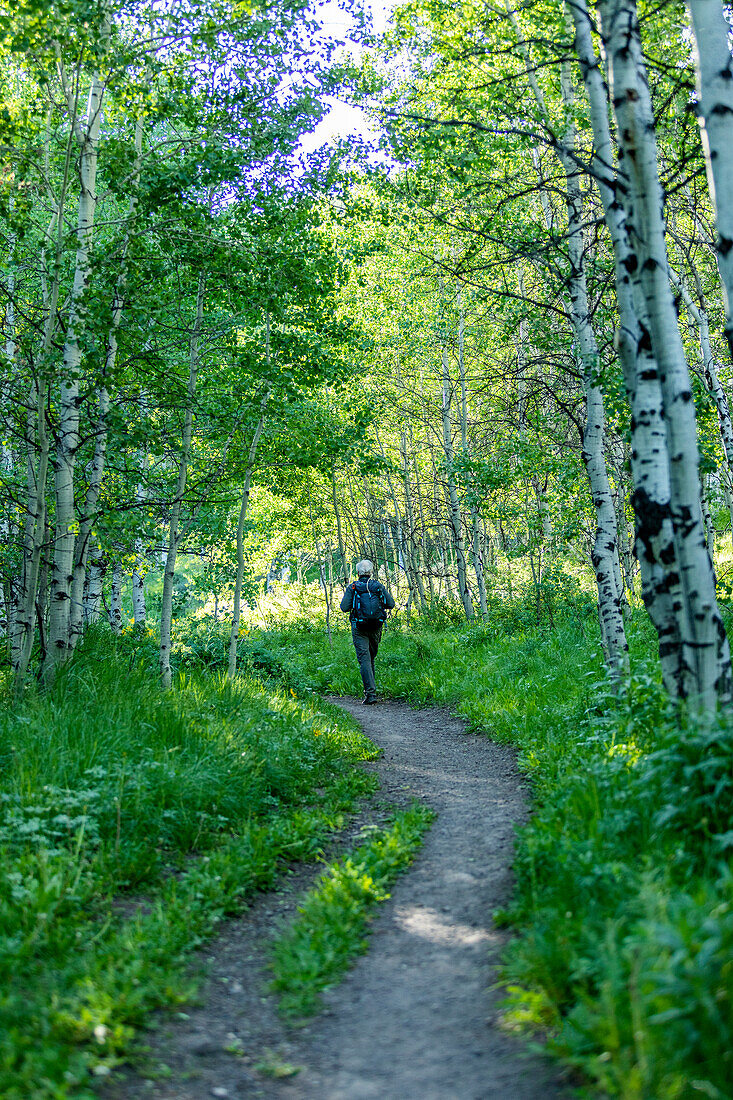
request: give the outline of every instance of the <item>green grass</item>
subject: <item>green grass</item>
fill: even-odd
[[[92,1096],[91,1081],[107,1075],[133,1043],[135,1032],[153,1007],[178,1005],[192,994],[185,960],[226,915],[240,911],[248,896],[272,883],[279,869],[292,860],[317,857],[325,838],[344,826],[345,816],[358,797],[374,789],[376,779],[354,765],[378,754],[348,715],[312,697],[303,702],[290,691],[252,680],[186,676],[174,692],[163,693],[137,647],[101,634],[91,638],[48,695],[28,698],[18,711],[7,710],[0,718],[0,1091],[5,1100]]]
[[[467,719],[471,728],[518,747],[520,765],[531,781],[534,813],[517,838],[515,866],[517,885],[513,906],[496,918],[517,930],[505,960],[505,978],[511,991],[504,1019],[508,1025],[550,1030],[552,1049],[561,1060],[584,1074],[593,1096],[600,1091],[629,1100],[677,1100],[697,1096],[729,1099],[733,1063],[733,730],[726,720],[703,730],[670,706],[660,685],[651,627],[641,611],[630,628],[633,674],[615,689],[604,676],[596,620],[580,607],[577,614],[556,615],[554,630],[509,610],[491,623],[437,630],[418,622],[410,632],[388,625],[379,654],[377,676],[381,691],[414,704],[449,704]],[[357,692],[357,673],[348,633],[337,634],[332,650],[321,632],[289,629],[258,634],[247,643],[317,690]]]
[[[415,802],[407,809],[396,813],[391,827],[377,831],[349,855],[330,865],[299,906],[299,916],[277,937],[272,950],[273,988],[279,993],[279,1009],[286,1018],[302,1018],[319,1010],[321,992],[335,983],[345,971],[356,956],[366,951],[369,916],[375,906],[389,897],[388,889],[400,874],[409,867],[435,815],[430,809]]]
[[[144,638],[113,645],[108,635],[93,636],[50,693],[0,717],[0,1092],[7,1100],[91,1095],[89,1081],[114,1067],[152,1006],[174,1004],[190,995],[186,954],[290,859],[312,856],[372,779],[353,765],[376,752],[346,715],[318,700],[316,692],[359,693],[360,682],[348,628],[342,624],[329,647],[321,626],[313,623],[246,635],[240,650],[245,677],[232,687],[216,675],[225,654],[225,633],[202,624],[179,624],[180,690],[161,695]],[[548,1029],[556,1056],[583,1073],[591,1090],[630,1100],[683,1100],[697,1096],[728,1099],[733,1075],[733,731],[726,721],[701,729],[670,707],[660,686],[651,630],[642,613],[630,628],[634,673],[614,690],[603,674],[595,619],[581,599],[553,610],[554,626],[536,625],[531,607],[495,605],[491,623],[467,625],[453,619],[387,627],[376,667],[382,691],[414,703],[452,705],[476,729],[516,746],[533,791],[534,813],[517,838],[517,887],[512,907],[496,917],[517,931],[505,959],[506,1025]],[[315,975],[307,997],[317,992],[320,970],[304,941],[302,969]],[[324,947],[326,983],[344,944]],[[328,928],[331,917],[316,911],[314,927]],[[133,913],[132,900],[141,893],[148,906]],[[112,901],[131,894],[127,909]]]

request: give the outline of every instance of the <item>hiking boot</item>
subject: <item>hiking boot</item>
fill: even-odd
[[[368,705],[374,705],[378,703],[378,699],[376,696],[370,697],[371,696],[366,696],[363,701],[363,705],[367,706]]]

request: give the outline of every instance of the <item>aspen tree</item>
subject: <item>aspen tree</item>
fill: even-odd
[[[77,102],[62,60],[59,55],[59,75],[67,100],[70,123],[78,144],[80,189],[78,202],[77,249],[67,331],[63,352],[59,398],[60,411],[54,467],[55,491],[55,528],[48,653],[44,673],[50,679],[56,666],[65,660],[73,647],[70,632],[71,592],[77,524],[74,496],[74,476],[79,440],[79,414],[82,349],[82,334],[86,321],[97,196],[96,180],[98,163],[98,150],[105,82],[98,69],[92,75],[85,118],[77,119]],[[110,15],[104,14],[100,38],[100,49],[103,54],[110,32]]]
[[[90,562],[88,580],[84,602],[84,617],[85,625],[91,625],[98,621],[100,614],[102,599],[103,580],[106,570],[106,561],[99,546],[91,546],[89,557]]]
[[[42,310],[42,339],[37,373],[31,385],[28,426],[26,440],[26,518],[24,526],[23,557],[20,585],[14,594],[11,648],[15,696],[22,691],[33,647],[37,609],[37,591],[40,577],[43,546],[46,542],[48,510],[46,496],[51,444],[47,424],[51,351],[58,322],[57,317],[61,283],[61,264],[67,191],[70,184],[72,146],[76,136],[70,127],[65,144],[63,169],[59,192],[50,221],[44,233],[40,250]],[[50,120],[47,116],[44,144],[44,167],[48,168],[50,135]],[[46,274],[48,268],[51,272],[50,284]]]
[[[457,293],[459,308],[458,347],[458,365],[460,389],[460,417],[462,453],[465,461],[471,460],[468,442],[468,402],[465,357],[465,308],[462,294],[459,286]],[[488,609],[483,558],[478,523],[478,510],[472,493],[470,508],[470,523],[469,528],[471,553],[477,585],[481,615],[484,620],[488,618]]]
[[[119,635],[122,630],[122,589],[123,573],[121,564],[116,560],[113,564],[109,616],[109,620],[112,631],[115,635]]]
[[[170,689],[172,684],[171,654],[172,608],[176,561],[180,535],[180,517],[186,489],[193,433],[194,408],[200,360],[200,346],[206,286],[206,272],[202,270],[198,274],[195,314],[189,345],[189,365],[182,437],[178,465],[177,481],[171,505],[168,532],[168,541],[164,571],[160,618],[160,667],[161,681],[164,689]]]
[[[310,522],[316,553],[320,584],[324,592],[326,608],[326,630],[329,646],[333,647],[333,641],[331,627],[331,592],[327,583],[322,553],[313,511],[310,480],[307,479],[307,494]]]
[[[337,538],[339,550],[341,571],[341,580],[345,587],[348,583],[348,578],[346,572],[346,554],[341,517],[341,511],[339,507],[335,472],[332,468],[331,478],[332,502],[337,525]]]
[[[716,215],[717,232],[716,251],[726,316],[725,333],[733,360],[733,59],[730,48],[731,27],[722,0],[687,0],[693,26],[696,48],[696,63],[700,101],[698,117],[702,135],[709,189]]]
[[[614,112],[617,121],[620,163],[627,187],[622,194],[630,231],[632,278],[645,299],[652,349],[659,367],[670,486],[670,508],[679,573],[681,598],[675,607],[680,633],[680,693],[704,713],[713,710],[718,703],[729,704],[731,696],[730,650],[716,600],[714,571],[707,548],[701,510],[698,454],[694,403],[670,284],[664,220],[664,199],[659,178],[653,111],[642,51],[635,0],[602,0],[603,32]]]
[[[567,243],[570,266],[569,278],[570,314],[581,364],[587,414],[582,432],[582,454],[596,516],[596,527],[592,556],[596,579],[603,648],[608,665],[614,670],[629,669],[628,650],[623,617],[624,594],[621,582],[616,514],[605,456],[605,411],[602,391],[598,380],[600,361],[595,333],[592,326],[585,268],[586,247],[583,228],[583,202],[581,188],[581,172],[577,165],[572,79],[567,64],[563,62],[561,73],[561,90],[566,120],[562,142],[556,153],[565,177],[565,201],[567,213]],[[549,124],[549,115],[543,94],[533,70],[515,11],[508,5],[508,12],[516,33],[525,63],[529,84],[540,112]],[[546,209],[545,215],[549,226],[549,213]]]
[[[448,512],[448,528],[450,532],[452,548],[455,554],[459,594],[467,621],[471,621],[476,616],[468,587],[462,516],[453,467],[454,460],[453,431],[451,412],[453,389],[449,366],[448,349],[444,341],[441,352],[442,370],[441,405],[441,412],[443,431],[443,450],[446,467],[445,495]]]
[[[680,573],[670,507],[671,490],[659,368],[652,349],[646,317],[646,302],[630,275],[638,263],[631,246],[627,211],[620,197],[620,185],[616,178],[616,162],[609,122],[607,92],[600,61],[593,46],[590,15],[585,0],[575,0],[569,6],[575,30],[575,47],[587,96],[594,144],[592,166],[612,244],[615,274],[616,298],[619,317],[616,342],[631,410],[631,466],[634,489],[632,500],[636,523],[636,548],[641,574],[642,598],[658,635],[660,661],[665,684],[673,696],[686,693],[680,625],[677,612],[682,602]]]
[[[419,558],[419,544],[415,538],[415,525],[412,488],[407,453],[407,443],[405,430],[401,426],[400,433],[400,458],[401,464],[406,518],[409,526],[408,541],[408,556],[410,563],[410,567],[418,594],[420,606],[420,610],[424,613],[428,607],[426,594],[421,573],[421,566]]]
[[[241,597],[245,566],[244,553],[244,529],[249,506],[251,483],[258,448],[265,422],[265,409],[270,396],[271,388],[267,383],[260,405],[260,416],[253,433],[248,454],[237,527],[236,542],[237,566],[233,599],[232,620],[228,653],[228,668],[227,675],[231,680],[237,674],[237,648],[241,615]],[[270,355],[269,315],[266,315],[266,356],[269,368]]]
[[[83,593],[87,570],[89,543],[98,509],[98,503],[103,481],[107,446],[109,402],[108,385],[115,369],[118,346],[118,334],[124,308],[126,284],[128,275],[128,257],[138,201],[138,193],[142,163],[142,121],[138,119],[135,127],[134,156],[131,177],[131,192],[128,202],[125,237],[121,253],[120,268],[114,289],[110,324],[106,339],[105,357],[100,380],[97,387],[97,412],[94,425],[95,445],[83,509],[78,525],[79,529],[75,544],[73,574],[70,595],[69,630],[69,646],[73,649],[82,633],[83,625]],[[140,623],[140,585],[133,585],[136,624]]]

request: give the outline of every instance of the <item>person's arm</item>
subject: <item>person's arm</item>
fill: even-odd
[[[383,586],[382,587],[385,599],[385,607],[389,610],[394,609],[395,605],[395,601],[390,592]]]
[[[353,600],[354,588],[352,583],[346,589],[343,597],[340,603],[340,608],[342,612],[351,612],[353,605]]]

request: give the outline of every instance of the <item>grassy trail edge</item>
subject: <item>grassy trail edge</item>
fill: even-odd
[[[329,865],[298,907],[299,916],[283,929],[272,945],[271,964],[274,976],[271,986],[279,996],[279,1010],[287,1020],[295,1021],[316,1013],[321,1004],[321,993],[340,979],[356,957],[367,950],[369,921],[375,906],[391,897],[388,889],[412,863],[437,813],[415,800],[408,808],[396,812],[391,826],[379,830],[352,852]]]

